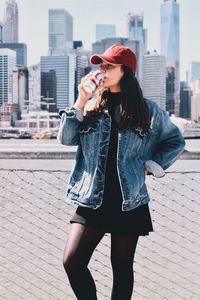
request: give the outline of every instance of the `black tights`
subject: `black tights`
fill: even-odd
[[[104,233],[97,230],[81,224],[73,223],[72,227],[64,252],[63,262],[65,270],[67,274],[72,288],[78,300],[97,300],[95,283],[87,266],[94,250],[104,235]],[[130,300],[132,295],[134,279],[133,274],[133,263],[134,255],[138,239],[139,236],[115,234],[111,234],[111,261],[113,273],[113,284],[111,300]]]

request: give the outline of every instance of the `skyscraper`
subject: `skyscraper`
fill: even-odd
[[[177,73],[179,69],[177,65],[178,62],[174,61],[169,61],[171,62],[166,62],[166,109],[169,113],[169,115],[174,114],[176,115],[179,110],[179,100],[178,102],[179,97],[178,92],[179,94],[178,86],[179,88],[179,81],[178,83],[179,74],[177,74]]]
[[[16,51],[17,56],[16,59],[17,59],[16,63],[22,65],[27,66],[27,45],[23,43],[0,43],[0,48],[6,48]]]
[[[191,119],[197,121],[199,121],[200,119],[200,79],[196,79],[198,80],[191,81],[190,84],[192,92],[191,107]]]
[[[143,78],[143,91],[144,97],[152,100],[156,102],[161,108],[165,110],[166,108],[166,85],[165,64],[165,56],[163,55],[159,55],[155,50],[153,54],[148,53],[144,55]]]
[[[175,88],[175,68],[171,66],[170,67],[166,67],[166,109],[169,113],[169,115],[174,114],[174,110]]]
[[[195,80],[200,79],[200,61],[192,61],[190,64],[188,74],[188,83],[190,84],[191,81]]]
[[[91,71],[91,67],[89,67],[89,60],[88,56],[87,56],[82,53],[77,53],[76,56],[76,62],[75,79],[75,99],[79,98],[78,97],[78,85],[80,84],[81,80],[81,78]]]
[[[160,32],[161,50],[161,54],[165,55],[166,59],[166,61],[180,61],[179,40],[180,40],[179,35],[179,5],[176,0],[163,0],[163,2],[161,5],[161,23]]]
[[[6,1],[6,8],[4,17],[3,35],[3,42],[8,43],[18,43],[18,7],[16,2],[14,1],[16,0],[10,0]]]
[[[115,38],[108,38],[104,39],[101,41],[96,42],[92,44],[92,53],[102,54],[105,50],[114,44],[118,44],[118,43],[128,47],[135,53],[137,58],[137,62],[136,75],[142,86],[142,70],[143,50],[143,43],[139,41],[134,40],[130,40],[127,38],[123,38],[117,37]]]
[[[96,24],[96,41],[101,41],[103,39],[107,38],[111,38],[116,37],[116,26],[114,25],[100,24]]]
[[[0,23],[0,45],[3,41],[3,25],[4,24]]]
[[[143,14],[129,13],[128,16],[128,35],[129,39],[136,40],[134,41],[139,41],[143,42],[143,48],[145,52],[147,49],[147,29],[144,29],[143,24]]]
[[[39,110],[40,106],[40,101],[41,101],[40,97],[41,89],[40,70],[40,63],[39,63],[35,65],[31,65],[28,69],[29,83],[28,81],[29,95],[29,108]]]
[[[188,88],[187,82],[181,82],[180,87],[180,117],[188,119],[191,119],[191,102],[192,92],[190,88],[189,86]]]
[[[12,73],[13,69],[16,65],[16,52],[10,49],[0,49],[0,71],[1,69],[0,76],[0,105],[5,102],[8,103],[12,103]]]
[[[180,102],[180,66],[179,68],[180,62],[179,37],[179,5],[176,0],[163,0],[163,2],[161,5],[161,17],[160,36],[161,50],[161,54],[165,56],[166,60],[167,68],[174,68],[174,72],[175,76],[174,80],[175,84],[175,91],[172,95],[170,88],[166,91],[171,93],[167,95],[168,103],[171,103],[171,107],[174,107],[174,111],[173,113],[177,116],[179,116]]]
[[[67,52],[67,45],[71,44],[72,49],[73,47],[73,18],[66,10],[62,9],[49,9],[49,55],[65,55]]]
[[[75,59],[73,53],[68,55],[52,56],[42,56],[40,61],[41,75],[41,95],[45,103],[46,100],[46,105],[45,109],[51,111],[55,111],[66,107],[74,104],[74,77],[75,63]],[[52,104],[56,104],[51,108],[51,104]],[[49,100],[49,105],[47,104]]]
[[[26,105],[28,101],[28,70],[26,66],[22,65],[16,65],[18,66],[14,67],[12,74],[12,94],[13,98],[12,103],[15,104],[19,105],[20,111],[22,111],[24,107],[24,105]]]

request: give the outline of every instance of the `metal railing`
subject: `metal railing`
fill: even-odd
[[[62,265],[62,256],[64,247],[70,228],[69,222],[75,207],[65,203],[65,192],[68,173],[60,170],[19,170],[0,169],[1,226],[0,237],[0,299],[13,300],[29,299],[66,300],[75,299]],[[154,231],[147,237],[140,237],[136,252],[134,265],[135,279],[133,300],[141,300],[146,299],[153,300],[170,299],[200,300],[200,262],[199,258],[200,248],[200,172],[190,172],[167,172],[165,177],[158,179],[148,176],[147,183],[151,199],[150,208],[153,221]],[[112,271],[109,257],[110,235],[107,233],[96,249],[89,266],[96,282],[99,300],[110,299],[112,280]]]

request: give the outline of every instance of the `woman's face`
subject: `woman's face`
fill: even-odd
[[[102,86],[105,88],[109,88],[111,92],[118,92],[121,90],[120,87],[120,81],[124,74],[124,72],[122,68],[122,65],[116,64],[112,64],[104,62],[102,62],[99,67],[104,76],[103,80],[102,81]]]

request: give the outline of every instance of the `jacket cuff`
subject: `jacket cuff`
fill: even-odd
[[[84,117],[84,108],[78,109],[73,108],[73,106],[71,107],[67,107],[69,108],[59,110],[59,116],[61,117],[63,113],[65,113],[67,118],[77,119],[78,121],[82,122]]]
[[[148,173],[153,175],[154,177],[159,178],[165,176],[165,172],[164,170],[159,164],[152,160],[149,160],[145,162],[145,167]]]

